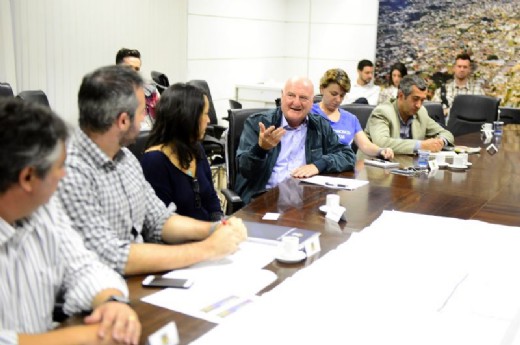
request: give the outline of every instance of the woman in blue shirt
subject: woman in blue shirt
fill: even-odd
[[[351,145],[353,141],[361,151],[367,155],[372,156],[380,156],[386,159],[392,159],[394,155],[392,148],[380,148],[369,140],[362,128],[356,116],[340,108],[339,108],[345,96],[350,90],[350,80],[346,72],[341,69],[328,69],[320,80],[320,92],[322,96],[321,102],[314,104],[311,111],[316,114],[318,114],[329,120],[332,128],[338,135],[340,142],[346,145]]]
[[[221,219],[223,215],[218,197],[214,188],[209,164],[201,143],[207,126],[209,122],[209,104],[207,95],[200,88],[182,83],[176,83],[162,93],[156,109],[156,119],[150,134],[147,149],[141,159],[141,163],[145,177],[154,189],[158,197],[167,205],[173,202],[177,205],[177,213],[201,220],[213,221]]]

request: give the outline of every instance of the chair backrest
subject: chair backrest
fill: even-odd
[[[456,136],[468,133],[479,132],[483,123],[489,123],[497,120],[498,114],[498,107],[500,102],[499,98],[481,95],[457,95],[454,99],[450,112],[448,123],[448,130],[455,136]]]
[[[229,99],[230,110],[231,109],[242,109],[243,107],[241,103],[235,100],[231,99]]]
[[[364,104],[357,104],[353,103],[355,104],[344,104],[340,105],[340,108],[345,110],[355,115],[358,119],[360,123],[362,128],[365,129],[368,119],[375,107],[374,105]]]
[[[425,101],[423,104],[427,111],[429,116],[443,127],[446,128],[446,123],[445,119],[444,112],[442,105],[440,102],[435,102]]]
[[[208,98],[209,104],[209,110],[210,124],[214,125],[218,124],[218,121],[211,94],[208,83],[204,80],[192,80],[187,83],[189,84],[198,87],[206,92]]]
[[[151,132],[147,130],[145,131],[141,131],[138,136],[135,143],[131,144],[127,147],[134,155],[139,161],[144,152],[146,148],[146,144],[148,140],[150,133]]]
[[[157,71],[151,71],[151,76],[153,81],[157,84],[157,88],[159,92],[160,94],[170,86],[168,78],[165,74]]]
[[[241,134],[243,130],[246,119],[251,115],[269,110],[269,108],[255,108],[251,109],[228,109],[228,116],[229,126],[226,132],[225,151],[226,158],[225,156],[227,175],[227,182],[228,188],[233,189],[235,184],[236,176],[238,169],[236,158],[236,152],[238,148]]]
[[[0,97],[14,97],[14,94],[12,89],[9,83],[0,82]]]
[[[45,93],[41,90],[27,90],[20,92],[16,97],[30,102],[34,102],[48,107],[50,108],[50,105],[47,97]]]
[[[520,124],[520,108],[506,107],[499,107],[499,120],[504,122],[504,124]]]

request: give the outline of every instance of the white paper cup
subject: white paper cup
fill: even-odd
[[[326,204],[327,208],[332,208],[336,207],[340,205],[340,196],[337,194],[328,194],[326,197]]]
[[[491,123],[485,123],[481,125],[482,130],[487,131],[492,131],[493,129],[493,124]]]
[[[458,154],[462,159],[462,163],[463,165],[467,165],[468,161],[468,154],[466,153],[462,153]]]
[[[437,164],[445,164],[446,160],[446,156],[441,154],[437,154],[439,155],[436,155],[436,160]]]
[[[294,236],[286,236],[282,238],[280,246],[280,252],[283,256],[290,257],[294,255],[298,252],[299,248],[299,238]]]
[[[459,154],[458,155],[453,157],[453,166],[460,167],[465,166],[464,159],[464,157]],[[467,161],[467,156],[466,159]]]

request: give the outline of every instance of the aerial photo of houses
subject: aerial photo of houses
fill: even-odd
[[[396,62],[403,62],[410,73],[419,73],[431,81],[431,88],[437,87],[451,77],[456,54],[467,52],[473,61],[473,79],[479,82],[487,95],[502,98],[501,106],[520,107],[520,0],[438,0],[434,2],[419,0],[381,0],[379,4],[379,15],[376,64],[376,83],[383,85],[387,81],[390,66]]]

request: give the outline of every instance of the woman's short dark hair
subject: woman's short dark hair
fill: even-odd
[[[158,145],[171,145],[171,147],[177,155],[181,168],[188,169],[192,159],[202,157],[200,139],[203,133],[200,133],[200,120],[204,110],[206,93],[197,87],[183,83],[176,83],[168,88],[162,93],[156,109],[156,119],[148,140],[147,147]]]
[[[60,144],[64,145],[68,135],[67,128],[63,120],[50,109],[35,103],[29,102],[14,98],[1,98],[0,103],[0,193],[7,191],[11,185],[17,183],[21,171],[27,167],[33,167],[37,175],[42,178],[46,176],[59,154]]]

